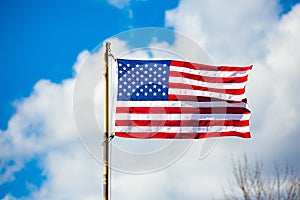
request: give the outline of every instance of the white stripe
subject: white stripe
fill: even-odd
[[[251,70],[243,71],[216,71],[198,70],[183,67],[171,66],[170,66],[170,71],[182,72],[191,74],[204,76],[211,77],[219,77],[223,78],[228,77],[241,77],[249,75],[250,71]]]
[[[133,114],[125,113],[119,114],[119,113],[115,115],[115,120],[249,120],[250,118],[250,114],[163,114],[165,113],[157,114]]]
[[[116,101],[116,107],[226,107],[239,107],[248,108],[248,104],[243,102],[234,103],[230,103],[222,101],[210,102],[203,102],[185,101]]]
[[[201,96],[208,97],[217,98],[225,100],[239,101],[243,101],[242,100],[247,97],[246,96],[245,94],[239,95],[235,95],[219,93],[207,91],[192,90],[186,89],[180,89],[170,88],[169,90],[169,94],[180,95],[197,96]]]
[[[227,132],[231,131],[244,132],[250,132],[249,127],[249,126],[244,127],[226,126],[212,126],[202,127],[204,126],[198,127],[178,127],[158,126],[116,126],[114,132],[154,132],[180,133],[197,133],[216,132]]]
[[[206,87],[210,88],[227,89],[241,89],[245,87],[246,83],[247,82],[237,83],[212,83],[199,81],[186,78],[180,77],[176,77],[170,76],[169,78],[169,82],[172,83],[183,83],[191,85]]]

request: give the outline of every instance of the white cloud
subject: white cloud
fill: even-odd
[[[109,3],[114,6],[120,9],[121,9],[129,5],[130,1],[131,0],[107,0],[108,2]]]
[[[100,164],[91,158],[84,150],[81,146],[79,142],[72,145],[67,146],[58,150],[53,150],[47,154],[43,160],[43,169],[47,179],[42,185],[40,189],[36,191],[33,191],[31,195],[28,199],[73,199],[77,200],[84,199],[97,199],[101,194],[101,186],[99,183],[101,179],[101,168]]]
[[[8,194],[1,200],[15,200],[17,199],[10,194]]]
[[[0,140],[2,149],[0,153],[2,167],[7,169],[4,174],[2,181],[13,180],[13,172],[20,170],[23,166],[23,162],[37,154],[46,152],[49,149],[65,145],[72,142],[72,136],[73,132],[72,125],[72,117],[71,113],[72,107],[69,103],[72,97],[72,80],[65,80],[61,85],[45,80],[41,80],[36,84],[33,92],[30,97],[26,98],[15,103],[16,109],[16,114],[10,119],[7,130],[2,132]]]
[[[300,40],[298,36],[300,33],[300,5],[296,5],[287,15],[283,16],[279,23],[272,30],[269,35],[267,42],[267,49],[268,53],[265,59],[266,64],[273,73],[272,79],[272,83],[268,86],[274,90],[274,94],[271,98],[271,101],[267,110],[271,117],[267,118],[264,129],[265,132],[276,134],[278,143],[283,140],[294,141],[290,138],[299,139],[296,134],[299,124],[297,116],[299,116],[300,112],[298,105],[300,101],[300,97],[298,94],[300,67],[299,69],[300,59],[296,52],[300,52]],[[265,88],[266,91],[269,88]]]
[[[73,116],[73,105],[72,103],[75,78],[65,80],[59,84],[54,83],[48,80],[40,80],[34,87],[33,91],[29,97],[19,100],[15,104],[16,112],[10,120],[6,131],[1,131],[0,143],[1,149],[0,153],[1,165],[1,183],[12,181],[14,178],[14,173],[21,170],[27,161],[33,159],[38,159],[43,171],[46,181],[42,183],[41,189],[37,190],[34,186],[30,187],[33,193],[27,199],[79,199],[96,199],[101,191],[101,188],[97,187],[100,177],[101,165],[90,157],[83,148],[76,133]],[[77,64],[81,64],[89,53],[84,50],[78,57]],[[5,199],[12,199],[12,195],[7,195]],[[76,64],[73,69],[80,70]]]
[[[254,64],[247,89],[252,116],[252,123],[251,123],[253,138],[249,145],[244,146],[236,145],[236,152],[240,149],[246,149],[252,154],[260,154],[274,158],[279,151],[288,151],[289,147],[293,149],[299,139],[296,132],[299,125],[297,118],[299,110],[297,105],[299,101],[298,89],[299,81],[298,82],[300,60],[296,52],[300,52],[299,29],[299,5],[294,7],[288,14],[279,18],[278,14],[280,10],[277,1],[237,1],[229,3],[225,1],[197,1],[187,0],[181,2],[176,9],[166,12],[166,25],[173,26],[175,30],[190,36],[199,43],[203,45],[216,64],[241,65]],[[285,140],[287,145],[282,144],[283,139]]]
[[[277,1],[262,0],[246,1],[219,1],[215,0],[209,1],[202,1],[184,0],[186,1],[181,1],[178,7],[172,10],[166,12],[166,25],[174,27],[176,31],[181,32],[197,41],[201,45],[205,48],[217,63],[222,64],[236,62],[236,64],[252,62],[251,61],[255,58],[262,56],[263,50],[263,38],[265,37],[265,33],[273,26],[277,19],[278,8]]]

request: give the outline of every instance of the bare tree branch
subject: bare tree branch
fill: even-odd
[[[232,183],[229,192],[227,192],[223,188],[225,199],[236,200],[300,200],[300,180],[295,173],[292,167],[286,162],[285,168],[281,168],[275,161],[274,164],[274,174],[270,176],[271,175],[263,175],[263,164],[257,160],[254,165],[249,163],[246,155],[245,154],[242,160],[232,160],[233,172],[236,187]]]

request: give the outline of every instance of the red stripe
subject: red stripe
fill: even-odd
[[[124,113],[145,114],[249,114],[250,112],[247,108],[241,107],[116,107],[116,113]]]
[[[168,96],[168,100],[171,101],[190,101],[203,102],[207,102],[222,101],[230,103],[234,103],[241,102],[247,103],[247,99],[244,99],[240,101],[225,100],[223,99],[213,98],[209,97],[197,96],[181,95],[169,94]]]
[[[204,82],[215,83],[242,83],[247,81],[248,77],[248,75],[241,77],[211,77],[198,75],[186,73],[184,72],[170,71],[169,75],[175,77],[182,77],[190,79]]]
[[[115,135],[120,137],[131,138],[136,138],[145,139],[156,138],[175,139],[197,139],[213,137],[214,137],[235,136],[245,138],[251,138],[250,132],[241,132],[232,131],[228,132],[221,132],[201,133],[172,133],[160,132],[156,133],[134,132],[130,133],[120,132],[116,132]]]
[[[173,126],[189,127],[206,126],[234,126],[238,127],[249,126],[249,120],[116,120],[115,122],[115,126]]]
[[[182,67],[199,70],[216,71],[246,71],[251,70],[253,66],[252,65],[244,67],[240,67],[226,66],[216,66],[201,64],[187,62],[181,61],[171,61],[171,64],[169,65],[174,66]]]
[[[195,90],[206,91],[207,91],[226,94],[240,95],[245,93],[245,88],[239,89],[225,89],[211,88],[199,86],[192,85],[181,83],[169,83],[169,88],[189,89]]]

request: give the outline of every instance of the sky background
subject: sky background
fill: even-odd
[[[300,99],[298,92],[300,65],[299,53],[300,49],[300,1],[286,0],[219,1],[215,0],[208,1],[184,0],[179,1],[137,0],[93,0],[39,1],[35,0],[23,1],[12,0],[0,3],[0,42],[1,46],[0,83],[1,98],[0,105],[0,199],[99,199],[102,193],[101,178],[102,166],[85,151],[76,134],[72,110],[72,101],[75,81],[80,67],[87,56],[100,55],[101,51],[91,51],[104,40],[126,30],[144,27],[165,27],[182,33],[191,38],[205,49],[216,64],[241,65],[253,64],[254,68],[251,74],[247,90],[252,114],[251,130],[253,138],[249,140],[230,138],[219,141],[212,153],[204,161],[197,158],[202,141],[195,142],[184,157],[169,167],[155,173],[135,175],[118,172],[113,172],[112,199],[213,199],[222,199],[222,186],[226,187],[231,170],[230,166],[232,157],[239,157],[245,153],[252,159],[264,160],[266,170],[272,169],[273,160],[288,160],[299,174],[300,166],[298,153],[300,138],[298,131],[300,124],[297,118],[300,110],[297,106]],[[172,44],[167,44],[168,49],[185,48],[176,36]],[[124,51],[130,49],[127,42],[116,38],[114,43]],[[157,47],[167,47],[163,42],[154,42]],[[182,189],[182,182],[186,187]]]

